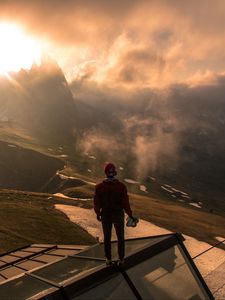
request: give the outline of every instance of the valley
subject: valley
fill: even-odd
[[[40,66],[33,66],[31,70],[11,74],[13,80],[0,78],[1,105],[0,122],[0,178],[1,200],[4,205],[3,214],[10,214],[10,203],[22,203],[23,208],[17,210],[29,214],[29,199],[37,205],[37,211],[49,208],[54,216],[55,212],[51,205],[58,203],[93,208],[94,184],[103,178],[103,166],[106,161],[113,161],[117,167],[119,179],[126,184],[133,208],[138,217],[169,230],[186,234],[199,240],[214,244],[218,236],[223,237],[225,228],[224,175],[224,132],[222,108],[224,104],[223,99],[215,98],[213,105],[210,99],[196,101],[199,92],[198,88],[183,87],[184,93],[179,95],[179,89],[171,88],[168,99],[164,99],[160,91],[147,90],[138,94],[139,102],[136,93],[129,92],[129,108],[125,99],[121,102],[123,91],[104,90],[96,87],[68,84],[62,71],[55,62],[44,61]],[[13,238],[9,237],[13,229],[8,229],[9,243],[1,249],[5,250],[25,242],[25,234],[17,237],[13,245]],[[25,227],[29,228],[29,221],[35,225],[29,229],[33,241],[33,232],[42,226],[29,218],[23,220]],[[213,96],[215,88],[210,86],[208,95]],[[73,243],[73,239],[68,238],[67,243]],[[6,219],[2,218],[2,228]],[[193,114],[193,106],[197,107]],[[222,88],[219,82],[217,88]],[[40,242],[43,240],[40,232]],[[15,218],[15,211],[11,214]]]

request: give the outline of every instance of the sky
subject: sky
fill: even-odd
[[[0,1],[0,18],[1,22],[13,23],[17,26],[21,26],[25,32],[36,39],[45,53],[57,61],[69,81],[78,80],[84,80],[110,86],[122,86],[129,89],[146,87],[151,88],[163,88],[169,85],[184,82],[193,85],[211,83],[216,75],[221,74],[225,71],[225,0],[190,0],[186,1],[174,0],[154,0],[150,1],[118,0],[111,1],[97,0],[64,0],[40,0],[36,1],[22,0],[20,1]]]

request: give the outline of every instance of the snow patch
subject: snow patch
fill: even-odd
[[[56,175],[57,175],[62,179],[77,179],[77,178],[70,176],[69,176],[62,174],[58,171],[57,170]]]
[[[54,196],[67,199],[69,199],[71,198],[61,193],[56,193],[52,195],[54,195]]]
[[[12,144],[8,144],[8,147],[15,148],[17,148],[17,146]]]
[[[216,240],[220,242],[224,241],[225,240],[225,236],[223,237],[215,237]]]
[[[140,190],[146,193],[149,193],[147,191],[147,187],[144,185],[140,185]]]
[[[194,202],[191,202],[188,204],[198,208],[202,208],[199,204]]]
[[[69,197],[61,193],[57,193],[53,194],[54,196],[67,199],[72,200],[87,201],[89,201],[93,199],[91,198],[77,198]]]
[[[172,188],[173,187],[167,184],[164,184],[164,186],[168,188]]]
[[[182,191],[175,188],[171,187],[171,190],[175,192],[178,192],[185,196],[188,196],[188,194]]]
[[[96,160],[96,157],[92,155],[87,156],[91,159]]]
[[[182,197],[187,199],[191,199],[190,196],[186,195],[182,195]]]
[[[141,183],[132,179],[124,179],[125,182],[132,184],[138,184]]]
[[[162,189],[170,193],[173,193],[173,191],[172,191],[166,187],[165,186],[161,186]]]

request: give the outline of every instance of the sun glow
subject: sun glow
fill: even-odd
[[[21,28],[14,25],[9,24],[5,23],[0,23],[0,74],[5,74],[11,71],[18,71],[23,68],[28,70],[34,62],[39,63],[41,58],[41,48],[37,41],[28,35],[23,32]]]

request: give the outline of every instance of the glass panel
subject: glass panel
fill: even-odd
[[[40,249],[41,248],[42,248],[46,249],[54,246],[55,247],[57,246],[54,244],[32,244],[31,247],[36,247]]]
[[[1,257],[1,261],[3,261],[7,263],[9,263],[17,261],[19,258],[14,256],[8,255],[3,256]]]
[[[13,266],[8,266],[10,267],[1,270],[0,273],[2,276],[3,274],[3,277],[9,278],[13,277],[22,273],[24,273],[24,270],[22,270]]]
[[[7,264],[5,262],[1,262],[0,260],[0,267],[4,267],[3,266]]]
[[[13,252],[10,254],[15,255],[22,258],[25,257],[32,255],[32,253],[21,251],[15,251],[17,252]]]
[[[155,238],[147,238],[131,240],[126,240],[125,243],[125,256],[128,256],[133,253],[141,249],[146,247],[144,246],[149,246],[167,238],[168,237],[159,237]],[[99,244],[97,245],[92,247],[79,253],[78,255],[90,257],[102,258],[106,257],[104,255],[104,249],[103,244]],[[112,247],[112,257],[116,260],[118,256],[117,251],[117,243],[118,242],[114,241],[111,243]]]
[[[45,263],[41,263],[36,261],[29,260],[16,264],[16,266],[23,268],[27,270],[31,270],[35,268],[40,267],[45,265]]]
[[[102,299],[106,300],[121,299],[127,300],[125,299],[135,300],[137,299],[128,285],[121,274],[120,274],[115,277],[112,278],[105,282],[100,284],[97,286],[90,289],[82,294],[78,296],[73,296],[69,295],[72,300],[78,299],[83,300],[97,300]]]
[[[80,250],[68,249],[55,249],[57,250],[52,250],[46,253],[50,254],[54,254],[63,256],[72,255],[76,254],[76,253],[80,252]]]
[[[61,249],[71,249],[78,250],[82,250],[89,247],[91,246],[83,245],[77,245],[79,244],[73,245],[60,245],[62,244],[56,246],[58,247],[56,248]]]
[[[52,289],[48,292],[52,292],[57,289],[56,288],[52,288],[52,286],[47,284],[48,283],[43,282],[31,277],[27,276],[23,276],[21,277],[16,279],[8,282],[4,284],[0,285],[0,296],[4,295],[4,299],[27,299],[43,291],[51,288]]]
[[[46,250],[47,252],[48,248],[38,247],[31,247],[33,246],[25,248],[22,250],[34,253],[37,253],[42,251],[45,250]]]
[[[59,260],[63,259],[62,258],[62,257],[51,255],[42,254],[37,256],[32,257],[32,260],[37,260],[48,263],[53,262]]]
[[[126,255],[129,255],[141,250],[142,249],[150,246],[168,238],[169,237],[158,237],[156,238],[149,238],[139,239],[131,240],[127,240],[125,246]]]
[[[86,273],[86,272],[99,266],[105,263],[89,259],[83,259],[77,258],[73,257],[75,258],[69,258],[63,259],[51,265],[42,268],[42,269],[32,272],[34,274],[50,280],[54,281],[58,283],[61,283],[66,280],[75,276]]]
[[[197,282],[185,261],[178,247],[175,246],[147,260],[128,270],[127,273],[130,278],[133,282],[143,299],[165,299],[169,300],[192,299],[209,299],[199,282]]]

